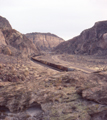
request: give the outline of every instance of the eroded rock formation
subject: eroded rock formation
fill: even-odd
[[[59,53],[63,53],[76,54],[81,54],[96,55],[106,55],[107,53],[107,21],[99,21],[101,22],[96,22],[94,26],[92,28],[84,30],[79,36],[75,37],[74,38],[64,42],[57,46],[54,50],[55,51]]]
[[[34,53],[36,53],[34,54],[39,53],[38,50],[34,44],[25,36],[17,31],[13,29],[9,30],[2,30],[3,34],[4,35],[6,44],[13,47],[19,51],[21,55],[21,53],[28,55],[29,53],[29,55]]]
[[[65,41],[61,38],[53,34],[49,33],[38,33],[34,32],[36,33],[30,33],[26,34],[26,38],[27,37],[37,46],[39,46],[37,47],[41,50],[46,50],[44,51],[48,50],[51,50],[61,43]]]
[[[39,54],[39,50],[37,49],[36,45],[34,45],[32,41],[31,41],[24,35],[17,31],[13,29],[12,28],[8,21],[5,18],[1,17],[0,18],[0,53],[6,54],[9,55],[14,55],[16,56],[20,55],[25,57],[26,56],[34,54]]]

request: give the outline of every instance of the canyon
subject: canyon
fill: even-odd
[[[6,18],[0,17],[0,120],[107,120],[107,66],[106,46],[107,32],[107,21],[102,21],[98,22],[91,28],[84,31],[78,36],[70,40],[66,41],[59,37],[53,34],[49,33],[38,33],[36,32],[32,33],[28,33],[24,35],[12,28],[10,24]]]

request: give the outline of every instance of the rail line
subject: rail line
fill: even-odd
[[[33,61],[37,61],[35,62],[41,63],[50,67],[53,69],[60,71],[74,71],[75,69],[70,68],[60,65],[48,62],[43,60],[37,59],[33,57],[30,59]]]

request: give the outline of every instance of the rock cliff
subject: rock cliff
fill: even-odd
[[[13,47],[17,50],[19,54],[28,55],[35,53],[35,54],[38,53],[39,53],[39,52],[35,45],[24,35],[13,29],[9,30],[2,30],[3,34],[5,38],[5,41],[8,46],[11,46],[12,49]]]
[[[84,30],[79,36],[75,37],[74,38],[64,42],[57,46],[54,50],[55,51],[59,53],[63,53],[76,54],[81,54],[96,55],[106,55],[107,53],[107,21],[99,21],[101,22],[96,22],[94,26],[92,28]]]
[[[26,37],[30,39],[36,46],[38,46],[39,49],[44,51],[45,50],[51,50],[61,43],[65,41],[61,38],[53,34],[49,33],[40,33],[34,32],[36,33],[30,33],[26,34]]]
[[[39,52],[37,48],[33,43],[33,42],[29,40],[26,36],[17,31],[13,29],[12,28],[8,21],[4,18],[0,16],[0,53],[6,54],[8,55],[12,55],[19,56],[17,55],[26,56],[33,54],[39,54]]]

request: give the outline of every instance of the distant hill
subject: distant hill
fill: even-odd
[[[8,21],[9,20],[7,20],[4,18],[0,16],[0,53],[2,53],[10,55],[17,55],[15,56],[19,55],[26,56],[33,54],[39,54],[39,50],[37,48],[33,43],[33,42],[29,40],[26,36],[17,31],[13,29],[12,28]]]
[[[94,26],[92,28],[84,30],[79,36],[74,37],[74,38],[64,42],[58,45],[54,50],[56,53],[61,53],[76,54],[80,54],[95,55],[107,55],[107,21],[98,21],[100,22],[96,22]]]
[[[53,34],[49,33],[39,33],[35,32],[33,33],[27,33],[26,36],[28,38],[37,46],[38,46],[39,49],[45,51],[50,51],[51,50],[61,43],[65,41],[61,38]]]

